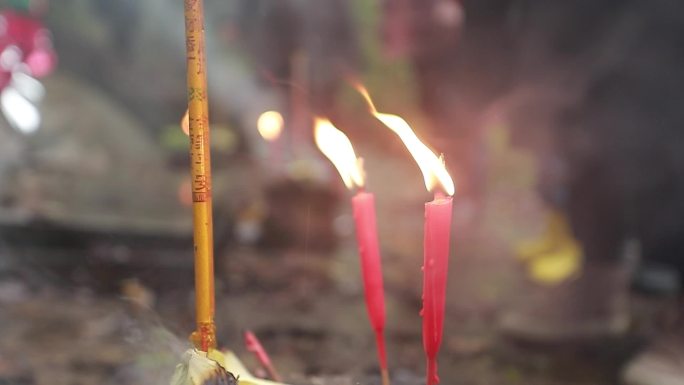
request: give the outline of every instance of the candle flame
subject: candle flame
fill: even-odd
[[[376,114],[377,110],[366,88],[362,85],[357,83],[358,84],[354,84],[354,86],[357,90],[364,98],[368,105],[369,109],[369,110],[372,114]]]
[[[188,136],[189,136],[189,112],[187,109],[181,120],[181,127],[184,133]]]
[[[257,127],[258,131],[263,138],[268,141],[273,141],[278,139],[283,129],[284,123],[283,117],[279,112],[275,111],[266,111],[260,115],[257,121]]]
[[[360,187],[364,186],[364,177],[361,165],[361,159],[357,158],[351,143],[347,136],[333,125],[329,120],[322,118],[315,118],[315,140],[318,147],[325,156],[331,161],[338,171],[344,182],[347,188]]]
[[[369,106],[369,110],[375,117],[396,134],[397,134],[417,163],[423,175],[425,184],[428,191],[432,191],[439,186],[446,194],[452,196],[455,192],[455,188],[454,183],[445,166],[443,157],[439,157],[426,145],[420,140],[407,122],[399,116],[391,114],[387,114],[378,112],[367,90],[361,85],[356,84],[356,88],[365,99]]]

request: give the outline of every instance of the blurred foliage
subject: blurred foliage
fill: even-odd
[[[163,148],[172,151],[187,151],[189,145],[189,141],[187,135],[185,135],[180,126],[172,124],[164,127],[160,136],[160,142]]]
[[[353,7],[354,17],[357,23],[362,52],[366,65],[362,80],[369,90],[373,90],[374,97],[383,101],[385,108],[397,110],[411,106],[415,106],[415,80],[412,75],[411,64],[405,57],[398,60],[391,60],[383,56],[384,49],[379,30],[382,15],[381,10],[377,2],[370,2],[362,0],[353,0]]]
[[[381,111],[397,113],[398,110],[419,132],[425,125],[425,118],[418,107],[415,81],[411,67],[411,63],[406,57],[394,59],[387,58],[384,54],[383,44],[379,29],[382,15],[379,3],[360,0],[353,0],[353,16],[357,25],[357,32],[363,59],[363,67],[358,79],[364,84]],[[344,87],[340,94],[340,108],[344,111],[355,110],[366,110],[365,102],[352,87]]]

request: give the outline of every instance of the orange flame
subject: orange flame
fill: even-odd
[[[257,127],[258,131],[263,138],[268,141],[273,141],[278,139],[283,129],[284,123],[283,117],[279,112],[275,111],[266,111],[260,115],[257,121]]]
[[[322,118],[315,118],[315,140],[318,147],[321,151],[334,165],[348,188],[359,187],[363,187],[365,182],[360,158],[357,158],[352,145],[347,136],[333,125],[329,120]]]
[[[400,116],[378,112],[365,87],[357,84],[356,87],[368,104],[370,112],[387,127],[397,134],[417,163],[423,175],[425,184],[428,191],[432,191],[438,186],[442,188],[445,193],[451,196],[455,193],[455,187],[453,181],[445,167],[443,158],[439,157],[420,140],[407,122]]]

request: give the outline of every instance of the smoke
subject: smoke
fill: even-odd
[[[508,63],[515,63],[510,82],[510,92],[497,101],[511,118],[519,142],[529,143],[540,135],[552,136],[551,148],[545,150],[564,162],[569,176],[562,182],[571,194],[584,196],[574,210],[592,212],[591,222],[613,217],[610,227],[618,227],[622,233],[636,236],[642,240],[646,257],[671,259],[683,249],[675,239],[681,238],[684,209],[684,160],[681,149],[684,139],[681,101],[684,96],[684,56],[681,49],[684,32],[684,4],[676,1],[658,0],[649,2],[628,1],[514,2],[514,10],[509,29],[516,49],[511,52]],[[596,201],[600,195],[617,204],[611,209]],[[585,221],[580,227],[590,226]]]

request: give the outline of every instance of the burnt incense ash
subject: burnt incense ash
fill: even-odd
[[[206,353],[203,353],[196,350],[188,350],[183,356],[182,361],[177,367],[170,383],[173,385],[217,385],[221,384],[230,385],[237,385],[237,381],[236,377],[217,362],[208,357]]]
[[[203,382],[202,385],[237,385],[237,379],[231,374],[221,369],[217,369],[210,378]]]
[[[237,378],[229,372],[222,368],[216,368],[210,375],[201,385],[237,385]]]

